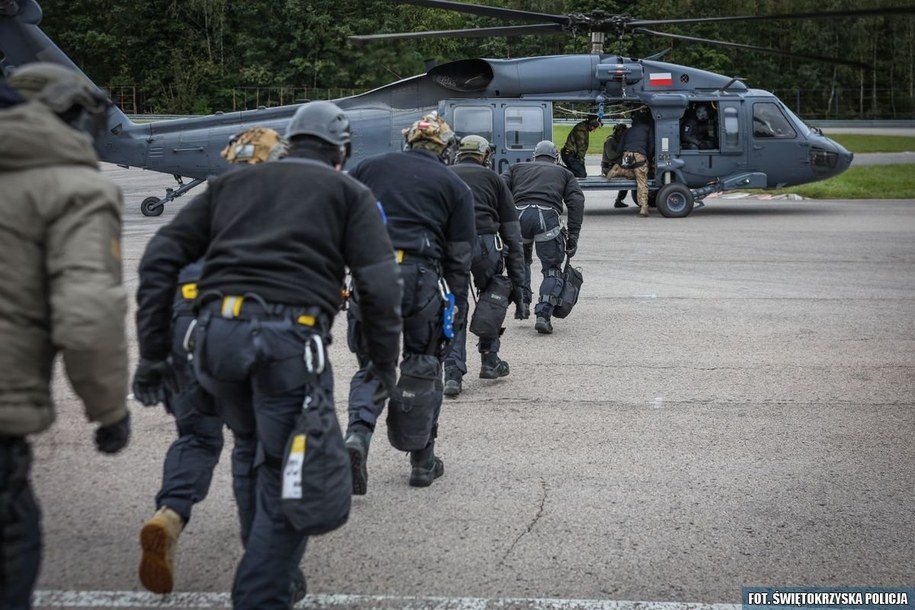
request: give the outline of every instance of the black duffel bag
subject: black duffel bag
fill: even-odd
[[[559,298],[559,303],[553,307],[552,315],[557,318],[566,318],[572,310],[579,298],[581,288],[583,281],[583,276],[580,269],[571,266],[571,260],[568,256],[562,274],[563,286]]]

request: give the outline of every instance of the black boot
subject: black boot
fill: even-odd
[[[537,317],[535,325],[535,329],[538,333],[543,334],[550,334],[554,331],[549,317],[541,315]]]
[[[479,375],[480,379],[495,379],[509,375],[509,366],[507,362],[499,358],[498,353],[486,352],[481,354],[482,363]]]
[[[372,432],[363,426],[357,424],[350,427],[345,438],[345,446],[350,459],[353,495],[365,495],[367,491],[367,458]]]
[[[444,471],[442,460],[434,455],[434,442],[423,449],[418,451],[411,452],[410,460],[412,469],[409,481],[409,486],[420,487],[429,487],[435,479],[443,475]]]
[[[449,366],[444,368],[444,379],[443,392],[444,396],[455,397],[461,393],[462,389],[462,375],[459,369],[455,366]]]

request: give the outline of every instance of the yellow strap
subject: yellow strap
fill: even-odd
[[[221,314],[223,318],[236,318],[239,314],[244,300],[244,296],[225,296],[222,301]]]
[[[404,261],[405,251],[399,249],[395,251],[396,257],[396,261],[399,265],[400,264]]]
[[[303,325],[311,327],[315,325],[316,320],[315,316],[305,314],[301,314],[296,320],[297,323]]]
[[[198,295],[198,288],[196,283],[189,283],[181,285],[181,289],[182,297],[187,300],[194,300]]]

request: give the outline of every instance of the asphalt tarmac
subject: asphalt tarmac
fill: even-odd
[[[645,601],[664,608],[698,608],[702,604],[739,604],[742,586],[913,586],[915,582],[915,443],[915,200],[812,201],[714,199],[685,219],[639,218],[636,207],[613,209],[613,193],[590,193],[577,257],[585,279],[581,300],[569,318],[555,321],[554,335],[537,335],[531,321],[507,320],[502,356],[511,363],[511,375],[498,381],[480,381],[473,346],[463,394],[443,406],[439,447],[446,473],[427,490],[408,487],[408,457],[389,446],[381,423],[369,454],[369,494],[355,498],[349,523],[334,533],[311,540],[303,562],[311,593],[301,607],[418,608],[642,608]],[[45,548],[37,607],[226,607],[240,546],[227,457],[220,461],[209,498],[198,506],[179,543],[177,590],[194,595],[145,596],[136,576],[139,528],[152,513],[165,449],[174,436],[174,421],[161,409],[132,404],[133,443],[118,457],[97,455],[81,407],[59,370],[55,388],[59,418],[52,430],[35,439],[34,483],[44,510]],[[187,199],[169,205],[159,219],[140,216],[139,202],[173,184],[170,176],[104,166],[125,191],[125,281],[133,296],[138,261],[151,234],[176,215]],[[336,373],[338,415],[345,423],[345,398],[356,360],[346,349],[344,327],[338,318],[330,354]],[[137,359],[131,327],[131,369]]]

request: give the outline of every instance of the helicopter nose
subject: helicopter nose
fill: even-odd
[[[824,179],[839,175],[850,167],[854,155],[838,143],[823,136],[810,146],[810,162],[817,179]]]

